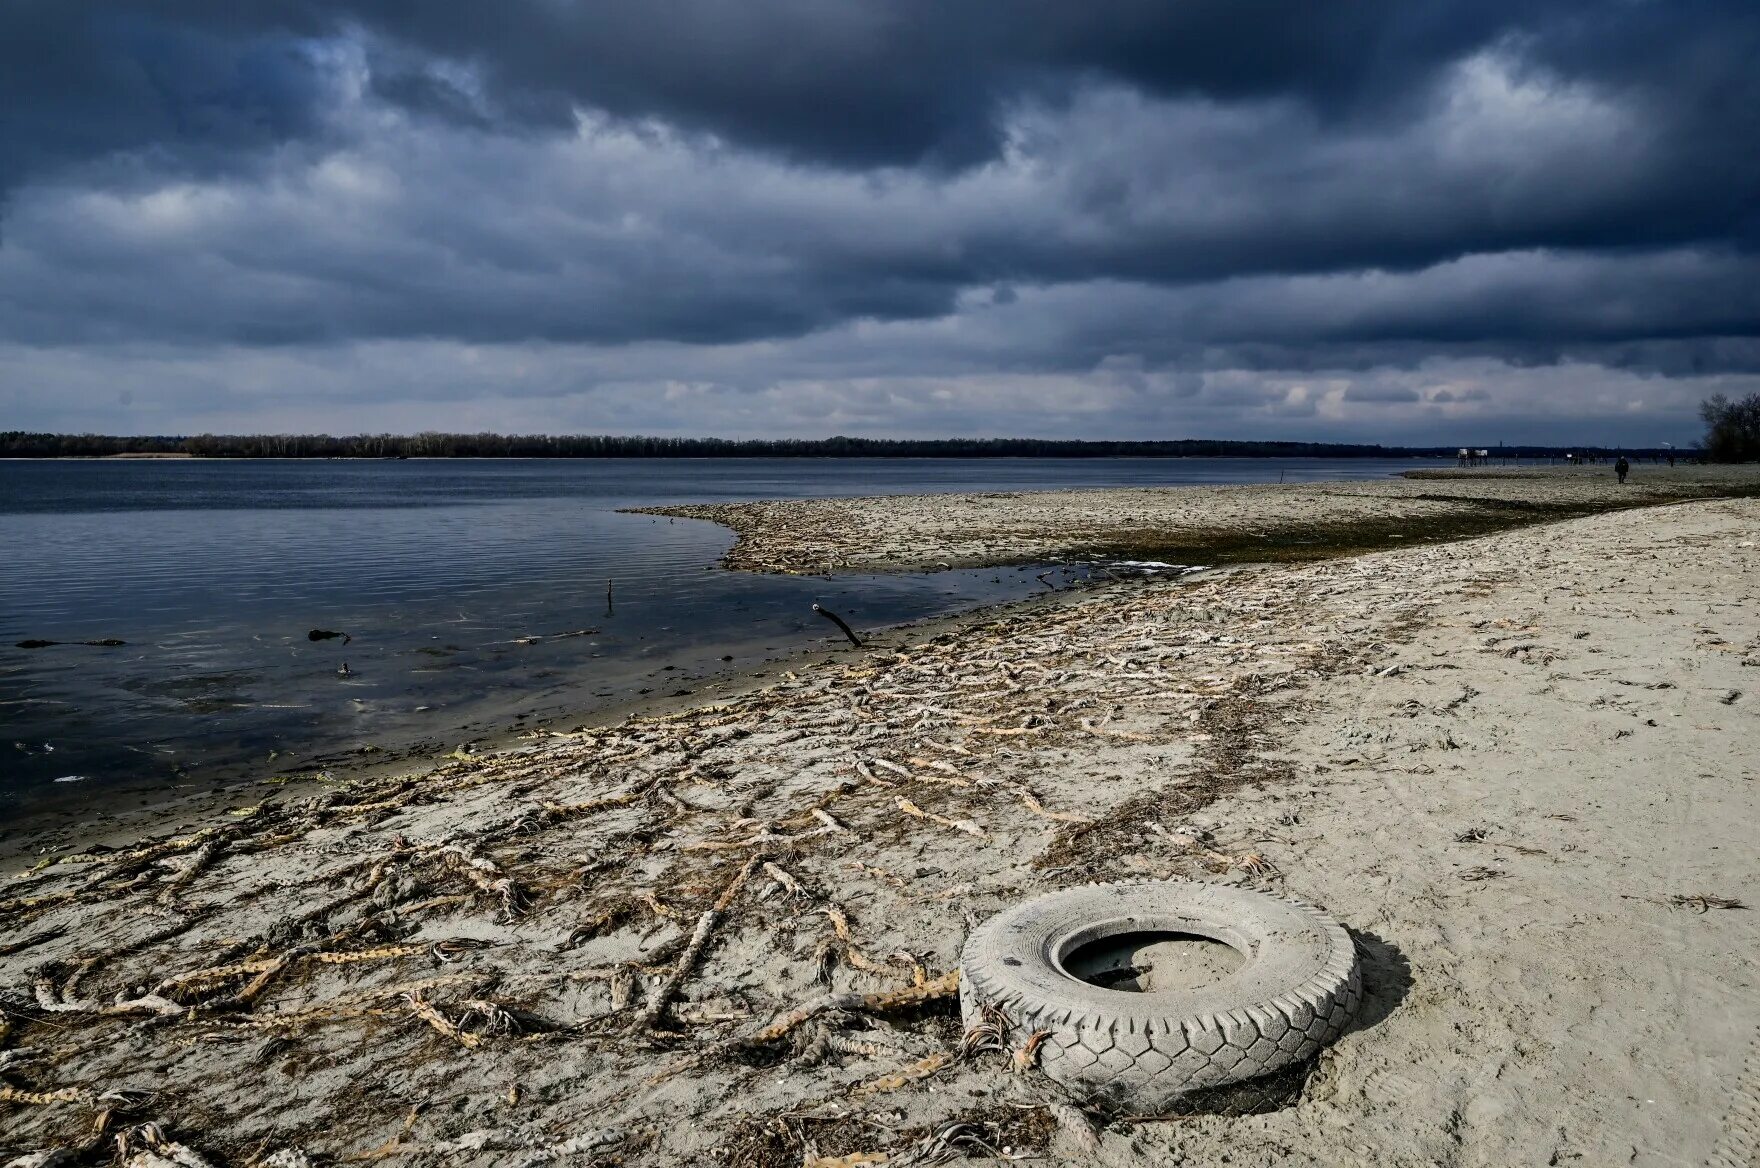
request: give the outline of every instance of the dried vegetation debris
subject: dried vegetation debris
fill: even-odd
[[[457,758],[424,775],[370,779],[305,800],[245,807],[228,822],[124,850],[48,857],[0,899],[0,929],[30,942],[0,956],[1,1152],[13,1156],[82,1145],[97,1114],[108,1128],[159,1122],[218,1163],[243,1164],[271,1149],[322,1157],[467,1161],[497,1148],[564,1162],[613,1152],[634,1163],[800,1163],[805,1156],[888,1155],[888,1163],[930,1162],[965,1150],[1038,1147],[1052,1102],[974,1114],[970,1100],[1031,1078],[1032,1052],[993,1050],[982,1032],[962,1042],[954,1000],[958,949],[969,926],[1014,899],[1095,877],[1128,875],[1276,881],[1256,831],[1187,822],[1221,790],[1287,777],[1278,735],[1314,679],[1377,668],[1436,596],[1485,584],[1468,545],[1437,545],[1374,557],[1104,587],[1063,607],[1005,615],[904,649],[854,654],[721,704],[533,740],[510,752]],[[837,1114],[861,1129],[862,1141],[835,1141],[799,1116]]]

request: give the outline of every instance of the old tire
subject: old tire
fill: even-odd
[[[1339,923],[1311,906],[1249,890],[1191,883],[1147,882],[1084,886],[1045,895],[991,917],[971,935],[962,954],[961,1007],[968,1028],[982,1021],[988,1005],[992,1022],[1002,1020],[1012,1050],[1041,1032],[1037,1063],[1044,1073],[1082,1097],[1147,1115],[1167,1110],[1182,1095],[1266,1074],[1309,1059],[1346,1029],[1361,999],[1361,983],[1353,940]],[[1064,958],[1094,941],[1136,933],[1187,933],[1225,943],[1246,957],[1244,965],[1213,985],[1159,992],[1130,992],[1088,984],[1065,970]]]

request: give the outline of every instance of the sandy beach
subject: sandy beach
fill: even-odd
[[[898,1165],[1027,1154],[1068,1163],[1747,1165],[1755,1154],[1760,1082],[1756,829],[1760,817],[1760,505],[1752,472],[1643,466],[1619,496],[1607,468],[1353,484],[838,500],[667,509],[735,527],[731,567],[794,571],[1012,562],[1131,548],[1210,550],[1220,569],[1181,579],[1127,580],[809,661],[727,698],[450,759],[427,773],[366,775],[347,788],[260,798],[127,845],[44,854],[0,891],[0,1159],[52,1151],[102,1159],[110,1133],[150,1122],[149,1163]],[[963,1043],[955,996],[962,939],[997,910],[1049,889],[1130,876],[1243,884],[1321,904],[1355,932],[1367,994],[1355,1027],[1274,1097],[1163,1120],[1077,1108],[1014,1052]]]

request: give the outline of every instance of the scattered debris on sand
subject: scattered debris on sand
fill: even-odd
[[[43,855],[0,895],[0,1156],[85,1155],[112,1138],[140,1162],[229,1165],[365,1160],[436,1163],[899,1164],[1056,1152],[1117,1164],[1230,1149],[1237,1164],[1273,1164],[1355,1140],[1369,1162],[1425,1162],[1455,1126],[1503,1125],[1508,1149],[1556,1136],[1583,1062],[1523,1055],[1564,1034],[1506,1033],[1470,978],[1563,888],[1613,918],[1622,908],[1609,885],[1660,898],[1671,874],[1615,854],[1599,869],[1587,803],[1561,801],[1517,820],[1497,799],[1432,812],[1423,773],[1478,781],[1459,763],[1512,724],[1473,717],[1474,705],[1573,668],[1596,670],[1597,718],[1665,722],[1636,737],[1701,733],[1643,703],[1686,701],[1681,676],[1618,654],[1615,620],[1583,643],[1555,618],[1613,590],[1608,555],[1689,554],[1748,601],[1692,615],[1742,653],[1760,649],[1751,600],[1755,556],[1731,536],[1760,524],[1760,503],[1723,502],[1605,516],[1478,542],[1424,544],[1371,556],[1117,582],[898,647],[855,649],[727,701],[570,733],[537,733],[514,750],[456,756],[426,774],[371,777],[300,800],[265,799],[129,847]],[[1348,1035],[1250,1131],[1213,1115],[1160,1126],[1076,1110],[1033,1070],[1033,1053],[962,1034],[954,998],[961,941],[977,922],[1026,896],[1091,880],[1138,876],[1251,884],[1310,896],[1356,927],[1369,981],[1361,1034]],[[1534,1100],[1483,1115],[1419,1073],[1501,1060]],[[1718,702],[1738,658],[1687,641],[1683,649],[1726,666],[1704,700],[1731,721],[1756,715]],[[1363,794],[1333,813],[1327,795],[1364,778],[1402,785],[1400,801]],[[1376,874],[1433,842],[1437,850],[1397,883]],[[1751,928],[1747,913],[1690,921],[1702,934]],[[1527,964],[1514,992],[1565,993]],[[1576,951],[1571,985],[1613,975]],[[1726,872],[1700,865],[1687,887],[1725,887]],[[1521,841],[1489,869],[1471,849]],[[1668,691],[1614,685],[1621,680],[1673,682]],[[1516,637],[1547,652],[1505,653]]]

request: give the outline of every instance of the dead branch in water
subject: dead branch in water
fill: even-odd
[[[852,645],[858,648],[862,647],[862,642],[843,619],[835,613],[816,603],[811,606],[813,611],[834,623],[849,640]]]

